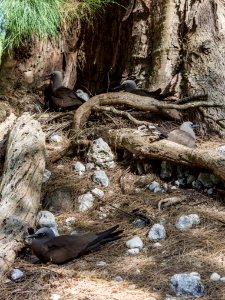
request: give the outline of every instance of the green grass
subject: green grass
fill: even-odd
[[[74,18],[84,19],[88,20],[93,13],[103,11],[104,6],[110,3],[115,3],[115,0],[0,0],[0,11],[3,15],[4,21],[1,26],[6,33],[5,37],[3,42],[0,42],[0,50],[2,46],[4,52],[6,49],[10,50],[24,42],[30,41],[34,37],[41,39],[47,38],[56,39],[60,32],[62,33],[69,24]]]

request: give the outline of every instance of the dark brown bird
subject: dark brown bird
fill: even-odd
[[[50,228],[44,227],[40,229],[35,233],[27,236],[29,238],[33,238],[31,246],[33,253],[44,263],[51,262],[55,264],[62,264],[86,254],[102,245],[107,243],[121,238],[121,234],[123,230],[116,231],[119,226],[119,224],[107,230],[97,233],[88,233],[72,235],[67,235],[55,236],[54,232]]]
[[[125,92],[129,92],[137,95],[149,97],[152,97],[158,100],[162,100],[168,97],[173,95],[174,94],[170,92],[166,93],[162,93],[162,89],[158,89],[154,91],[149,91],[145,89],[138,88],[134,80],[126,80],[122,82],[122,84],[112,89],[112,91],[119,91],[124,90]]]
[[[59,71],[53,71],[53,72],[46,77],[46,78],[51,80],[51,82],[49,86],[44,90],[45,104],[46,108],[58,110],[59,109],[72,109],[72,108],[76,109],[80,106],[85,102],[82,98],[80,98],[75,94],[73,90],[63,86],[62,83],[62,73]]]

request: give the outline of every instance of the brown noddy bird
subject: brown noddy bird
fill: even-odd
[[[48,86],[44,92],[45,102],[45,104],[46,108],[55,109],[69,109],[73,108],[75,109],[82,105],[85,101],[81,98],[77,96],[73,90],[62,85],[62,73],[59,71],[53,71],[52,73],[46,76],[46,79],[50,79],[51,81],[50,85]]]
[[[122,82],[122,84],[112,89],[112,91],[119,91],[124,90],[125,92],[129,92],[137,95],[149,97],[152,97],[158,100],[162,100],[168,97],[173,95],[173,93],[171,92],[166,93],[162,93],[162,91],[160,88],[154,91],[149,91],[145,89],[138,88],[134,80],[126,80]]]
[[[181,144],[188,147],[193,148],[195,147],[196,138],[195,133],[193,129],[200,126],[189,121],[186,122],[182,123],[182,124],[179,129],[176,129],[170,132],[168,135],[167,139],[171,141],[176,143]]]
[[[27,236],[29,238],[33,238],[31,248],[34,254],[44,263],[51,262],[55,264],[62,264],[86,254],[102,245],[107,243],[121,238],[120,234],[124,231],[122,230],[115,231],[118,229],[119,225],[115,226],[102,232],[94,233],[89,233],[70,235],[65,235],[55,236],[54,232],[50,228],[44,227],[40,229],[36,232]]]

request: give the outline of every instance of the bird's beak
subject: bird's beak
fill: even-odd
[[[36,233],[28,235],[27,234],[26,238],[34,238],[39,236],[39,234],[34,234]]]
[[[111,91],[116,92],[123,90],[124,90],[124,86],[122,84],[118,86],[111,89]]]
[[[197,124],[192,124],[192,128],[196,128],[200,126]]]

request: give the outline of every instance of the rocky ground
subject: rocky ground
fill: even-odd
[[[43,210],[51,211],[54,215],[59,233],[98,231],[103,230],[117,224],[124,230],[123,237],[119,240],[103,246],[98,250],[62,266],[34,264],[31,252],[22,250],[12,268],[19,268],[25,276],[14,282],[9,274],[1,280],[1,299],[56,299],[99,300],[103,299],[166,300],[183,299],[176,295],[170,285],[171,277],[175,274],[196,272],[200,275],[201,283],[204,288],[204,293],[201,299],[214,300],[225,299],[225,241],[224,237],[225,215],[224,196],[215,192],[211,195],[208,191],[211,187],[201,187],[196,190],[191,184],[182,189],[177,182],[176,176],[166,181],[159,177],[160,172],[150,171],[139,174],[146,167],[141,167],[132,160],[127,162],[123,160],[116,163],[113,169],[111,164],[99,167],[95,164],[85,169],[80,165],[81,169],[78,168],[78,161],[87,167],[87,157],[65,157],[56,163],[49,165],[43,185],[42,194]],[[178,229],[176,223],[182,215],[198,214],[199,221],[191,224],[188,229]],[[149,232],[154,223],[164,226],[166,235],[161,239],[149,240]],[[143,247],[139,246],[139,254],[129,254],[126,242],[137,235],[143,243]],[[167,207],[159,207],[159,201],[175,197],[183,200]],[[225,141],[210,142],[202,142],[198,146],[207,149],[225,145]],[[109,181],[99,182],[93,179],[93,173],[104,170]],[[141,227],[132,211],[140,213],[150,220]],[[160,189],[156,190],[149,187],[152,182],[157,182]],[[93,191],[94,187],[100,189],[105,195],[96,195]],[[80,196],[89,194],[89,200],[85,200]],[[213,190],[222,188],[214,184]],[[215,272],[221,276],[211,276]]]

